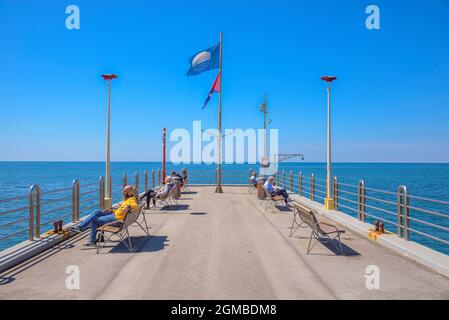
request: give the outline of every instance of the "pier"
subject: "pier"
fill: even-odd
[[[81,246],[88,236],[86,232],[66,240],[0,274],[0,299],[7,299],[449,299],[449,278],[414,259],[408,257],[393,245],[395,241],[403,245],[406,241],[391,234],[391,242],[374,241],[364,234],[363,225],[356,220],[340,213],[325,210],[323,205],[298,195],[291,195],[296,202],[315,207],[317,211],[343,226],[346,231],[342,238],[344,255],[337,254],[331,247],[318,243],[310,254],[306,254],[310,231],[305,229],[289,237],[293,214],[292,209],[274,207],[265,210],[265,200],[261,200],[245,186],[223,186],[224,194],[214,194],[214,186],[191,186],[189,191],[182,194],[177,207],[153,208],[144,212],[151,228],[149,237],[139,228],[132,228],[131,237],[136,248],[135,252],[129,253],[123,244],[115,243],[96,255],[96,249]],[[66,286],[66,268],[70,265],[78,266],[80,271],[80,290],[69,290]],[[368,289],[366,285],[366,268],[373,265],[380,269],[380,289]],[[448,256],[434,252],[435,261]]]

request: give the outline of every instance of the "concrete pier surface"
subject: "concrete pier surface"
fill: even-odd
[[[132,229],[132,241],[137,247],[136,252],[129,253],[123,244],[113,243],[97,255],[95,249],[87,248],[82,245],[87,239],[87,233],[76,236],[7,271],[0,273],[0,299],[6,299],[449,299],[449,279],[414,261],[348,230],[342,237],[345,255],[337,255],[331,248],[318,243],[310,254],[306,254],[310,230],[305,229],[289,237],[293,210],[274,208],[266,210],[254,193],[249,195],[246,187],[224,186],[224,194],[215,194],[212,186],[191,187],[190,192],[183,193],[176,211],[168,208],[145,210],[150,226],[150,238],[138,227]],[[366,285],[366,268],[373,265],[379,268],[380,289],[368,289]],[[69,290],[66,286],[68,266],[78,266],[80,273],[80,289]]]

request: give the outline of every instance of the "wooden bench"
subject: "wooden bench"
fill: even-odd
[[[330,242],[334,246],[341,255],[345,255],[342,248],[340,235],[345,233],[344,229],[330,220],[320,215],[315,211],[301,204],[294,203],[294,214],[290,234],[290,238],[299,228],[311,228],[311,232],[308,245],[307,254],[312,250],[318,241]],[[338,246],[334,243],[338,240]],[[313,240],[316,240],[314,244],[312,245]]]

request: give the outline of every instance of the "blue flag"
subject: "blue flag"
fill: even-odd
[[[201,51],[192,56],[189,60],[190,67],[187,72],[187,76],[193,76],[202,73],[202,72],[219,68],[220,44],[216,44],[216,45],[207,49]]]

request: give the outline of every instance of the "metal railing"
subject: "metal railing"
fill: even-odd
[[[352,216],[363,222],[383,221],[388,232],[394,233],[405,240],[412,240],[434,248],[433,242],[446,247],[442,252],[449,253],[449,202],[410,195],[406,186],[399,186],[397,190],[389,191],[366,187],[365,181],[361,180],[356,184],[345,183],[334,177],[332,181],[335,209]],[[101,176],[98,181],[86,184],[75,179],[70,187],[52,190],[41,190],[39,185],[31,186],[27,195],[0,200],[0,244],[11,239],[31,240],[39,238],[43,233],[52,229],[51,223],[59,220],[75,222],[95,208],[104,208],[105,179]],[[305,176],[302,172],[284,171],[274,175],[276,183],[290,192],[323,204],[326,196],[326,180],[311,174]],[[123,187],[132,182],[138,195],[142,184],[144,191],[159,186],[162,180],[161,169],[152,169],[150,173],[146,169],[142,175],[137,172],[129,177],[125,172],[120,178],[112,177],[110,190],[115,199],[121,199]],[[222,170],[223,185],[244,185],[248,183],[248,178],[253,169],[247,170]],[[189,170],[189,185],[216,184],[216,169],[208,170]],[[167,168],[167,172],[172,172],[171,168]]]
[[[410,195],[406,186],[402,185],[398,187],[396,191],[388,191],[366,187],[365,180],[360,180],[357,185],[340,182],[338,178],[334,177],[332,183],[334,194],[334,208],[357,218],[361,222],[373,223],[379,221],[384,223],[388,232],[394,233],[399,237],[407,241],[412,240],[428,246],[435,247],[431,245],[431,241],[444,245],[444,249],[439,245],[439,251],[449,254],[449,202],[445,201]],[[281,179],[280,186],[295,194],[306,197],[313,201],[324,202],[326,195],[326,180],[318,178],[313,174],[305,176],[300,172],[296,175],[290,171],[291,182],[287,184]]]
[[[102,175],[97,182],[86,184],[81,184],[79,180],[74,180],[71,187],[49,190],[41,190],[40,186],[36,184],[31,186],[27,195],[4,199],[0,199],[0,209],[6,206],[8,210],[0,211],[0,221],[2,217],[8,217],[6,224],[0,222],[0,244],[4,241],[14,238],[21,240],[32,240],[39,239],[44,233],[53,229],[52,223],[62,220],[66,222],[69,221],[73,223],[79,221],[82,216],[90,212],[95,208],[100,208],[104,209],[105,185],[105,180]],[[110,193],[122,196],[122,190],[129,182],[128,175],[124,172],[122,176],[115,184],[111,180]],[[135,172],[133,185],[136,192],[136,198],[139,195],[141,178],[138,172]],[[148,181],[149,183],[148,171],[144,171],[143,177],[144,191],[148,191]],[[154,188],[154,169],[152,172],[153,186]],[[14,215],[19,216],[14,218],[9,218]],[[27,237],[22,237],[27,233]]]

